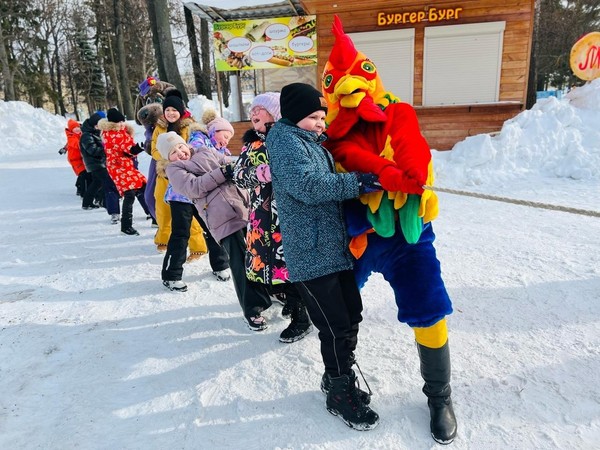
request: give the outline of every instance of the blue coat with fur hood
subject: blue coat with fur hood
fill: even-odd
[[[359,182],[353,173],[336,173],[333,158],[321,144],[327,137],[300,128],[283,118],[275,124],[268,133],[266,143],[270,162],[273,188],[276,195],[286,261],[291,281],[304,281],[353,268],[353,258],[348,249],[348,239],[343,214],[342,201],[359,196]]]

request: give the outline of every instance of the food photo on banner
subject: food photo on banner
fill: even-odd
[[[317,65],[316,15],[267,19],[218,22],[213,24],[214,47],[216,67],[217,71],[231,71],[281,68],[313,65]]]

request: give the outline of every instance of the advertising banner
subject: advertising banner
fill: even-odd
[[[216,67],[216,71],[229,71],[283,68],[296,66],[317,65],[316,16],[296,16],[290,17],[213,23],[213,41]]]

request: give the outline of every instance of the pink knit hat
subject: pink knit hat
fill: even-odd
[[[276,92],[266,92],[255,97],[250,106],[250,112],[254,108],[258,106],[262,107],[269,112],[274,119],[274,121],[278,121],[281,117],[280,108],[280,94]]]
[[[215,133],[219,131],[230,131],[233,136],[234,132],[233,127],[230,122],[225,119],[221,117],[217,117],[211,121],[207,125],[207,129],[211,137]]]

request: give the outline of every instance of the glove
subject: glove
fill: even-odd
[[[220,169],[227,180],[229,180],[233,179],[233,165],[231,164],[228,164],[221,166]]]
[[[267,183],[271,182],[271,177],[270,166],[267,164],[261,164],[256,167],[256,175],[259,181],[263,183]]]
[[[369,193],[383,190],[381,183],[379,181],[378,176],[372,173],[366,173],[354,172],[355,175],[359,184],[359,194]]]
[[[385,167],[379,174],[379,179],[384,189],[390,191],[400,191],[409,194],[414,194],[421,195],[424,191],[422,187],[425,183],[426,179],[421,180],[422,176],[421,174],[403,171],[394,166],[390,165]]]
[[[58,152],[61,155],[65,154],[67,152],[66,147],[61,148]]]
[[[131,147],[129,152],[133,155],[135,156],[144,151],[144,146],[137,143]]]

